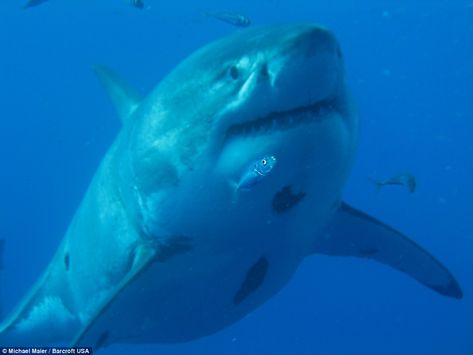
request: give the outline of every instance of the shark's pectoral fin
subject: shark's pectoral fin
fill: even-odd
[[[120,321],[127,312],[129,308],[133,308],[130,302],[140,303],[140,306],[146,307],[147,302],[140,302],[141,297],[146,297],[146,284],[140,284],[140,277],[154,265],[158,263],[166,263],[169,259],[188,252],[193,248],[191,238],[179,235],[170,237],[155,244],[144,244],[139,246],[135,251],[134,260],[131,268],[121,281],[108,293],[108,295],[76,335],[70,346],[93,346],[94,350],[123,339],[127,337],[130,332],[130,327],[137,327],[135,323],[124,324]],[[132,318],[137,314],[127,315]],[[137,321],[139,321],[139,315]]]
[[[334,256],[351,256],[371,259],[390,266],[411,276],[426,286],[443,295],[456,298],[462,298],[463,294],[459,284],[450,272],[436,259],[424,249],[395,229],[368,215],[342,202],[340,208],[335,215],[325,234],[317,240],[314,252]]]
[[[98,66],[94,66],[94,71],[102,84],[111,98],[114,105],[123,123],[126,123],[129,118],[140,104],[142,98],[139,93],[113,71],[111,69],[104,66],[96,65]]]
[[[97,328],[101,328],[100,334],[96,339],[94,344],[90,344],[96,349],[100,348],[108,344],[109,338],[109,332],[107,329],[97,325],[107,310],[112,304],[119,294],[123,292],[130,283],[135,279],[152,263],[156,260],[157,254],[157,249],[149,245],[141,245],[135,250],[135,254],[133,264],[128,272],[118,284],[108,294],[96,311],[83,326],[72,342],[71,347],[76,345],[82,343],[85,337],[90,338],[90,332],[97,332]]]

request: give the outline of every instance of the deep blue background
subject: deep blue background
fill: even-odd
[[[4,309],[11,309],[41,273],[54,252],[101,158],[119,129],[119,121],[108,99],[92,73],[91,65],[101,63],[114,67],[145,93],[182,59],[200,46],[235,30],[230,26],[200,15],[201,10],[233,9],[248,14],[256,24],[306,21],[322,23],[335,32],[343,48],[349,82],[362,118],[362,135],[357,161],[345,194],[346,200],[405,232],[444,262],[460,281],[465,295],[461,301],[444,298],[397,272],[369,261],[315,256],[306,260],[288,286],[269,302],[239,323],[211,337],[183,345],[169,346],[116,346],[106,349],[103,354],[151,353],[170,354],[473,354],[473,4],[468,1],[351,0],[325,1],[300,0],[220,1],[167,1],[147,0],[148,10],[135,10],[124,0],[53,0],[33,9],[23,10],[18,0],[0,0],[0,236],[7,241],[2,281]],[[368,177],[387,177],[406,170],[414,172],[418,179],[418,191],[411,195],[402,189],[388,187],[377,194]]]

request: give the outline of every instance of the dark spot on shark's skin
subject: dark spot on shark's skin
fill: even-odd
[[[361,249],[358,251],[360,256],[362,256],[369,257],[374,255],[378,253],[379,251],[379,249],[375,248],[367,248],[365,249]]]
[[[69,253],[66,253],[64,257],[64,263],[66,272],[67,271],[69,271],[70,263],[70,258]]]
[[[236,293],[232,302],[236,305],[240,304],[244,300],[252,293],[260,287],[263,283],[268,270],[269,262],[265,257],[261,257],[255,264],[248,269],[245,279]]]
[[[272,207],[275,212],[279,214],[285,212],[293,207],[303,199],[307,195],[303,192],[293,193],[291,186],[287,185],[274,195],[272,203]]]
[[[101,334],[98,338],[93,349],[94,350],[96,350],[103,347],[107,345],[107,342],[109,338],[109,331],[107,330],[101,333]]]
[[[261,78],[268,79],[269,77],[269,71],[267,63],[265,63],[261,66],[260,73]]]
[[[169,238],[163,243],[158,246],[158,251],[155,259],[159,262],[165,262],[170,258],[176,255],[185,253],[190,251],[193,249],[191,241],[191,238],[184,236],[174,236]]]

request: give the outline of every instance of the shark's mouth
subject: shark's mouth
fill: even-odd
[[[272,131],[288,130],[300,125],[321,121],[329,117],[329,113],[333,112],[336,108],[336,99],[326,99],[313,104],[283,111],[272,112],[263,117],[248,121],[232,125],[227,129],[226,134],[227,139],[237,136],[255,135],[262,134]]]

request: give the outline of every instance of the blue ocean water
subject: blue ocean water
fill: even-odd
[[[255,25],[301,21],[321,23],[335,33],[343,49],[348,80],[362,120],[361,141],[352,175],[344,192],[345,200],[403,231],[441,260],[459,280],[465,294],[461,301],[442,297],[402,274],[378,264],[357,259],[316,256],[306,259],[288,285],[267,303],[238,323],[210,337],[180,345],[116,345],[102,350],[105,354],[473,354],[473,128],[473,4],[469,1],[351,1],[315,2],[306,0],[216,1],[184,1],[162,2],[147,0],[145,10],[134,9],[126,0],[51,0],[37,7],[24,10],[20,1],[4,0],[0,3],[0,196],[0,237],[6,240],[1,283],[3,312],[10,311],[40,275],[55,251],[101,159],[120,128],[119,119],[90,68],[97,63],[111,65],[145,94],[180,61],[200,46],[238,29],[202,16],[201,10],[239,10],[251,17]],[[397,188],[386,188],[377,194],[369,178],[391,176],[406,170],[413,172],[418,180],[418,189],[413,195]]]

